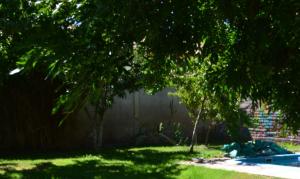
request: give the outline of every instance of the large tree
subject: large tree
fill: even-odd
[[[236,33],[235,40],[230,54],[231,60],[224,72],[226,80],[226,83],[238,90],[242,90],[245,97],[249,97],[255,100],[260,99],[268,102],[274,109],[280,109],[285,115],[285,122],[296,129],[300,127],[299,116],[300,83],[299,79],[300,55],[300,42],[299,38],[300,26],[300,20],[299,13],[300,3],[294,0],[286,1],[281,0],[277,1],[248,0],[246,1],[225,1],[221,4],[220,9],[226,21]]]
[[[126,90],[132,90],[142,87],[150,87],[157,90],[164,86],[164,76],[175,68],[187,69],[189,59],[194,56],[201,61],[208,57],[210,65],[205,74],[210,89],[217,92],[228,89],[237,93],[243,98],[250,98],[256,101],[261,99],[273,104],[274,109],[281,109],[285,115],[287,123],[296,128],[299,127],[299,91],[300,85],[299,78],[299,4],[296,0],[284,1],[243,0],[239,1],[228,0],[220,1],[211,0],[207,1],[181,0],[130,0],[126,1],[106,0],[37,1],[13,0],[1,1],[0,7],[1,21],[0,37],[1,77],[9,77],[8,72],[17,67],[26,73],[26,69],[38,68],[47,71],[48,77],[60,78],[64,83],[64,94],[58,102],[65,104],[64,110],[68,112],[80,107],[87,102],[91,102],[97,106],[98,116],[103,116],[104,111],[111,103],[113,95],[123,95]]]
[[[7,1],[0,6],[0,12],[2,16],[1,43],[1,52],[3,69],[0,71],[7,77],[20,71],[25,74],[33,69],[41,71],[45,74],[45,79],[57,78],[63,83],[59,91],[63,93],[58,100],[57,105],[54,111],[62,111],[66,116],[88,104],[92,104],[95,109],[95,114],[88,114],[95,122],[95,148],[101,148],[103,119],[104,112],[112,103],[114,96],[123,96],[126,91],[131,91],[143,87],[147,87],[157,91],[164,86],[163,76],[168,73],[172,61],[170,56],[179,57],[187,52],[184,48],[180,48],[181,43],[191,44],[186,37],[190,37],[189,25],[185,25],[184,19],[175,23],[174,18],[183,15],[184,11],[174,15],[175,8],[172,3],[150,2],[139,2],[131,1],[127,2],[109,1],[65,1],[61,2],[55,1],[24,1]],[[189,3],[178,3],[177,8],[182,4],[186,11]],[[143,10],[147,5],[150,11],[145,14]],[[173,43],[173,47],[167,45]],[[168,32],[173,30],[178,32]],[[159,47],[160,43],[164,46]]]
[[[116,31],[115,22],[111,20],[110,11],[100,11],[96,5],[88,2],[68,2],[42,1],[35,2],[25,1],[8,1],[2,5],[2,12],[4,16],[2,33],[3,37],[2,43],[4,47],[2,53],[10,63],[11,67],[7,66],[3,71],[7,76],[10,69],[12,74],[20,70],[24,73],[33,69],[41,71],[45,74],[45,78],[57,78],[62,82],[62,86],[60,90],[62,94],[58,100],[57,105],[54,111],[62,111],[67,116],[76,110],[80,109],[88,103],[92,104],[95,109],[95,114],[89,114],[95,123],[95,148],[101,147],[102,141],[102,136],[103,116],[105,111],[111,104],[114,96],[118,95],[123,96],[126,90],[135,90],[140,86],[136,82],[140,73],[136,68],[133,58],[133,46],[132,42],[122,42],[114,32]]]

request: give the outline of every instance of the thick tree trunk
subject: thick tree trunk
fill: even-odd
[[[100,128],[98,141],[98,145],[99,149],[103,147],[103,131],[104,121],[103,118],[100,124],[100,127],[98,128]]]
[[[96,104],[94,114],[92,119],[94,122],[93,142],[93,146],[94,150],[100,150],[102,148],[103,144],[103,134],[104,118],[104,114],[106,110],[106,108],[102,108],[104,107],[100,106],[100,100],[98,100],[99,102]],[[87,115],[90,117],[91,117],[91,115]],[[88,110],[85,111],[88,113]]]
[[[101,149],[103,145],[103,125],[104,123],[103,116],[104,115],[100,116],[99,117],[97,120],[95,128],[96,128],[95,144],[94,149],[97,150]]]

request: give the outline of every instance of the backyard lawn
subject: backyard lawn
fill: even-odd
[[[188,147],[180,146],[174,147],[152,147],[132,148],[114,149],[104,150],[98,153],[77,153],[60,154],[26,155],[10,157],[1,157],[0,162],[0,178],[97,178],[108,179],[121,178],[137,178],[141,179],[152,178],[184,178],[189,179],[210,178],[210,179],[217,178],[227,179],[236,178],[271,178],[269,177],[257,176],[221,170],[217,170],[199,167],[187,166],[178,164],[179,161],[191,159],[193,157],[203,157],[207,158],[223,156],[223,152],[218,149],[221,147],[215,147],[207,148],[203,146],[196,146],[196,150],[195,154],[187,154]],[[289,146],[295,148],[295,147],[291,145]]]

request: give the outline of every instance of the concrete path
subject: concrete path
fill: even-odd
[[[228,161],[221,162],[217,162],[213,164],[209,164],[207,163],[203,164],[192,162],[181,162],[181,164],[200,166],[206,167],[214,169],[220,169],[233,171],[252,174],[268,176],[283,178],[292,179],[300,179],[300,167],[294,167],[278,165],[264,164],[250,164],[252,165],[246,164],[248,165],[239,164],[234,160],[226,160]]]

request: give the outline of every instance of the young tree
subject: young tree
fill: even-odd
[[[194,125],[189,153],[192,153],[197,140],[198,128],[200,121],[207,121],[210,123],[219,121],[223,121],[226,123],[230,121],[228,127],[234,139],[238,140],[236,132],[237,133],[242,124],[241,122],[246,122],[248,118],[239,108],[241,98],[240,98],[239,94],[229,89],[226,89],[226,86],[220,86],[217,90],[217,86],[215,86],[215,90],[210,88],[208,79],[205,74],[209,72],[210,67],[209,56],[199,63],[198,58],[190,59],[190,67],[188,71],[180,75],[176,74],[170,79],[172,82],[174,88],[175,86],[176,92],[172,94],[178,96],[181,102],[186,106],[190,116],[193,119]],[[207,142],[209,129],[206,135],[205,142]]]

